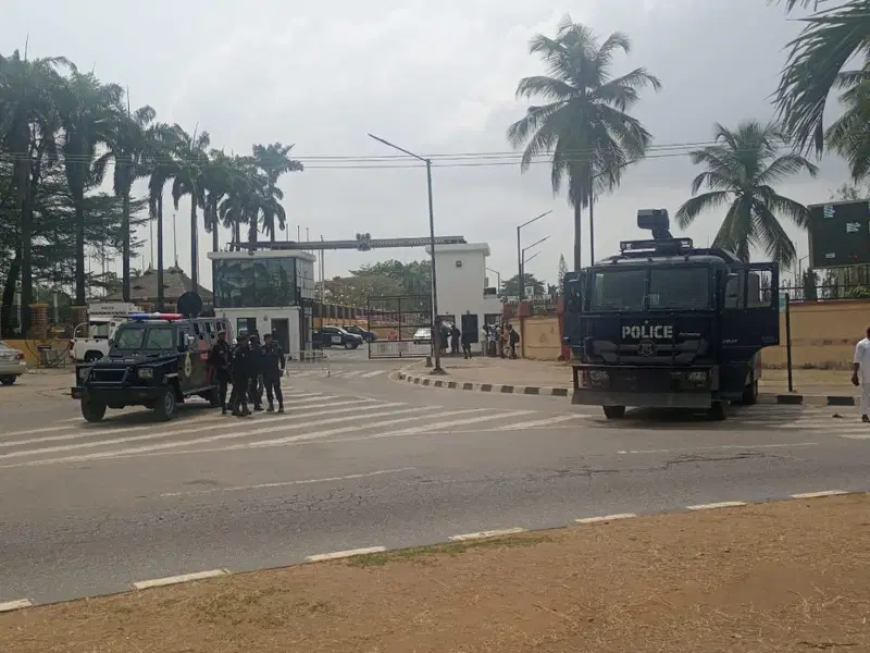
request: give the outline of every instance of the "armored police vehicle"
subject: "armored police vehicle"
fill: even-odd
[[[668,212],[664,209],[638,211],[637,227],[652,231],[653,239],[621,242],[620,253],[564,277],[564,343],[571,347],[573,363],[573,404],[602,406],[607,419],[622,418],[627,407],[668,407],[707,410],[712,419],[725,420],[730,402],[756,403],[763,347],[779,345],[778,268],[776,263],[745,264],[730,252],[717,248],[695,248],[690,238],[673,238],[670,233]]]
[[[175,416],[178,405],[195,396],[203,397],[214,407],[219,405],[217,382],[208,361],[209,352],[220,331],[230,329],[226,320],[215,318],[186,318],[180,313],[130,314],[128,321],[119,325],[110,340],[109,350],[106,356],[90,363],[76,366],[76,385],[72,390],[72,398],[80,400],[82,414],[87,421],[100,422],[109,408],[116,409],[139,405],[153,410],[157,419],[168,420]]]

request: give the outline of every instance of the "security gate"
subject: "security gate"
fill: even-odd
[[[432,355],[432,342],[431,295],[405,295],[403,296],[377,296],[368,298],[367,312],[368,330],[376,334],[377,338],[369,343],[368,356],[372,359],[395,358],[418,358]]]

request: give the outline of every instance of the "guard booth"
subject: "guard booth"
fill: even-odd
[[[431,295],[421,295],[390,296],[368,297],[366,310],[367,328],[378,336],[376,341],[368,343],[368,355],[369,359],[421,358],[432,355],[432,326]]]

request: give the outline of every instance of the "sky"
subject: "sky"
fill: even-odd
[[[632,38],[632,51],[614,60],[614,76],[642,65],[662,80],[661,92],[645,91],[633,113],[655,137],[655,146],[710,142],[715,121],[731,128],[743,120],[773,118],[772,95],[785,59],[785,45],[801,25],[765,0],[587,0],[580,2],[541,0],[350,1],[336,0],[327,4],[265,0],[156,0],[124,10],[118,0],[87,0],[66,4],[7,0],[0,35],[5,52],[28,44],[30,56],[64,55],[102,79],[128,86],[133,108],[147,103],[156,109],[159,120],[210,133],[213,147],[248,154],[253,143],[295,143],[293,153],[307,168],[281,178],[291,238],[346,239],[367,231],[374,237],[423,237],[429,235],[425,168],[390,160],[366,169],[352,157],[392,157],[397,154],[367,137],[370,132],[419,154],[498,154],[443,162],[432,167],[436,234],[464,236],[468,242],[488,242],[492,253],[486,265],[506,278],[517,273],[516,226],[548,210],[552,213],[523,230],[524,246],[546,237],[525,270],[554,284],[560,255],[572,264],[572,212],[564,195],[553,196],[546,164],[538,164],[522,175],[505,136],[508,125],[522,117],[528,103],[513,97],[519,78],[544,72],[542,63],[528,52],[529,40],[537,33],[552,35],[564,14],[592,28],[602,39],[615,30]],[[617,251],[619,240],[636,236],[636,211],[642,208],[667,208],[672,215],[689,196],[692,177],[700,171],[686,158],[652,158],[627,170],[620,188],[599,200],[595,209],[596,259]],[[826,157],[815,180],[804,174],[780,185],[779,193],[808,204],[826,201],[849,178],[843,161]],[[388,258],[410,261],[426,257],[422,249],[327,252],[324,260],[327,278]],[[189,207],[183,201],[177,212],[178,264],[189,270]],[[721,221],[721,211],[702,215],[685,234],[704,246],[711,241]],[[210,268],[205,255],[211,239],[201,232],[200,277],[210,287]],[[791,228],[801,256],[807,255],[806,234]],[[584,224],[583,264],[589,264],[588,224]],[[151,248],[145,248],[132,266],[148,266]],[[171,261],[173,246],[170,228],[164,255]]]

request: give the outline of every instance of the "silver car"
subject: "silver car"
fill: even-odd
[[[5,385],[12,385],[18,378],[26,372],[27,366],[24,353],[7,345],[0,340],[0,384]]]

